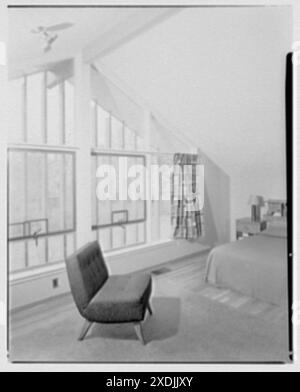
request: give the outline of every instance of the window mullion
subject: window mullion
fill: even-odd
[[[66,189],[66,157],[63,153],[62,158],[62,188],[63,208],[63,212],[62,210],[63,216],[63,226],[64,230],[67,230],[67,208]],[[65,233],[64,233],[63,237],[64,255],[65,259],[67,256],[67,237]]]
[[[134,150],[137,150],[138,149],[137,134],[138,133],[134,132]]]
[[[25,217],[25,221],[29,220],[28,219],[28,154],[25,150],[24,155],[24,205]],[[29,264],[28,257],[28,241],[26,238],[25,243],[25,268],[27,268]],[[28,235],[28,233],[25,234]]]
[[[47,144],[48,140],[47,129],[47,71],[44,72],[44,73],[42,89],[43,94],[42,95],[43,99],[42,106],[42,140],[44,144]]]
[[[62,82],[59,86],[59,97],[60,103],[59,102],[60,111],[60,136],[61,144],[64,145],[66,144],[66,140],[65,123],[65,82]]]
[[[99,203],[98,198],[96,193],[96,203],[95,207],[96,221],[98,224],[99,216]],[[97,240],[99,243],[100,237],[100,230],[98,229],[96,230],[97,236]],[[99,160],[98,162],[99,157],[97,155],[96,158],[96,172],[99,165]]]
[[[48,228],[49,230],[48,224],[49,226],[48,217],[48,207],[47,209],[48,203],[48,164],[47,166],[48,158],[47,160],[48,155],[46,152],[44,155],[44,195],[45,201],[44,199],[45,205],[45,218],[47,219],[46,222],[46,232],[48,235]],[[48,237],[46,234],[45,239],[45,263],[48,263],[49,259],[49,244]]]
[[[99,140],[98,133],[99,132],[98,125],[98,105],[96,100],[93,109],[93,119],[94,121],[92,122],[95,136],[95,145],[97,148],[99,144]]]
[[[27,77],[26,74],[23,78],[23,86],[22,90],[23,96],[23,117],[22,121],[23,131],[23,140],[26,144],[28,141],[27,120]]]
[[[121,146],[122,150],[125,150],[125,124],[123,120],[122,122],[122,145],[121,143],[122,147]]]
[[[111,149],[112,149],[112,115],[110,111],[109,115],[108,124],[108,148]]]

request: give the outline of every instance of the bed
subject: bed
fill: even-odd
[[[241,240],[225,244],[214,248],[210,253],[207,260],[206,273],[205,278],[208,283],[224,288],[229,288],[238,291],[242,294],[256,298],[260,300],[278,305],[286,304],[287,298],[287,277],[288,273],[287,260],[287,246],[286,221],[281,220],[279,221],[269,222],[267,230],[255,236],[245,238]]]

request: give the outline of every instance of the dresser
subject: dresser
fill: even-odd
[[[266,229],[267,222],[265,220],[258,222],[253,221],[248,217],[244,217],[246,218],[241,218],[236,220],[236,237],[237,239],[241,238],[245,233],[249,236],[258,234],[262,231]]]

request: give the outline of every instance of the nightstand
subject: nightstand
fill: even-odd
[[[268,207],[267,215],[269,216],[273,216],[273,214],[278,213],[281,215],[279,216],[286,216],[287,214],[287,204],[285,200],[271,199],[270,199],[267,201]]]
[[[241,218],[236,220],[236,238],[238,239],[244,235],[242,234],[248,234],[249,236],[257,234],[266,229],[267,222],[265,221],[256,222],[251,220],[252,219],[247,217],[245,218]]]

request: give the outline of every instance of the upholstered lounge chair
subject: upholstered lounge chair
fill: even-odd
[[[66,260],[67,271],[72,294],[75,302],[80,314],[85,320],[79,339],[83,340],[93,323],[133,323],[138,337],[143,344],[145,344],[141,323],[144,319],[147,309],[151,315],[152,311],[149,301],[152,287],[151,279],[151,275],[144,273],[138,273],[122,275],[115,275],[109,276],[108,271],[99,245],[96,241],[87,244],[81,248]]]

